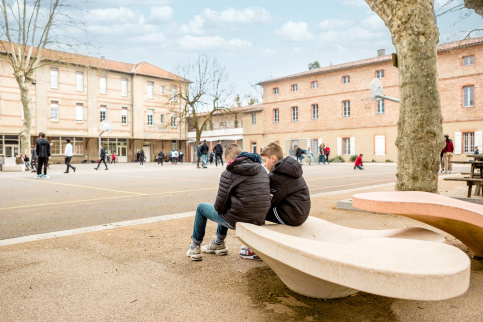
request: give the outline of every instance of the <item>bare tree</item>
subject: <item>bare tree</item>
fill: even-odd
[[[439,31],[437,27],[433,0],[366,0],[372,10],[382,18],[392,35],[392,40],[397,52],[400,95],[401,99],[397,133],[396,145],[398,149],[397,177],[396,190],[406,191],[411,190],[438,193],[438,174],[440,158],[440,152],[444,145],[442,126],[443,121],[437,79],[437,56],[436,47],[439,40]]]
[[[189,81],[179,81],[179,90],[175,95],[180,98],[182,106],[178,116],[181,122],[191,118],[196,132],[196,141],[199,142],[205,126],[211,122],[212,117],[215,112],[222,112],[231,108],[226,105],[227,100],[231,93],[228,83],[229,77],[224,66],[220,65],[217,60],[206,55],[199,55],[195,62],[189,62],[176,68],[176,74]]]
[[[82,24],[78,18],[74,19],[72,11],[80,9],[63,0],[1,0],[0,11],[2,20],[0,24],[0,49],[3,53],[0,58],[12,68],[14,76],[19,86],[24,115],[23,125],[20,134],[21,153],[30,154],[30,143],[32,114],[30,88],[35,78],[35,70],[54,63],[64,60],[60,53],[50,54],[48,58],[45,57],[46,48],[50,47],[65,48],[72,48],[74,41],[72,34],[73,28],[79,28]]]

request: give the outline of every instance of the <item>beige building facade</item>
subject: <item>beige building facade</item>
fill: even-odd
[[[399,103],[383,100],[378,102],[370,100],[370,86],[372,79],[377,78],[381,81],[386,96],[399,98],[399,85],[397,68],[393,66],[391,55],[382,54],[374,58],[325,67],[265,81],[259,83],[263,88],[263,109],[253,115],[245,115],[244,124],[244,140],[251,147],[260,148],[272,141],[278,141],[285,150],[286,155],[293,154],[296,146],[306,149],[310,147],[317,157],[319,147],[322,143],[331,148],[331,157],[340,156],[347,162],[352,155],[363,153],[365,162],[375,161],[379,162],[396,161],[398,152],[395,145],[399,112]],[[483,37],[445,44],[438,46],[439,89],[444,120],[443,129],[455,143],[455,160],[467,160],[466,154],[473,153],[475,146],[479,146],[481,152],[483,124],[483,102],[480,95],[483,89]],[[255,124],[248,122],[252,117],[256,118]]]
[[[182,104],[176,96],[177,90],[186,82],[180,77],[148,63],[131,64],[99,58],[66,54],[70,58],[67,62],[53,64],[36,70],[34,83],[30,89],[32,114],[31,143],[34,144],[39,132],[44,132],[52,145],[52,162],[63,162],[63,155],[66,138],[70,138],[74,148],[73,162],[78,163],[84,161],[89,162],[98,158],[99,126],[101,121],[110,120],[114,126],[114,131],[102,133],[101,140],[108,154],[115,153],[119,162],[130,162],[136,159],[136,152],[143,149],[149,162],[153,161],[156,154],[161,150],[168,152],[172,149],[186,149],[186,124],[179,119]],[[4,156],[7,163],[14,161],[14,157],[20,150],[19,134],[23,123],[23,112],[18,85],[13,77],[11,67],[1,59],[0,64],[0,155]]]

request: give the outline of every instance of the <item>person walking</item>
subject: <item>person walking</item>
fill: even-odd
[[[37,171],[38,155],[37,157],[35,146],[32,145],[31,148],[31,164],[32,172],[36,172]]]
[[[325,148],[325,164],[329,164],[329,162],[330,148],[331,147],[327,146]]]
[[[215,166],[219,165],[218,164],[218,159],[221,164],[223,166],[224,166],[223,161],[223,147],[221,143],[221,140],[219,140],[218,144],[214,147],[213,151],[215,154]]]
[[[297,160],[301,165],[302,163],[302,157],[303,151],[298,145],[295,152],[295,153]]]
[[[180,150],[179,153],[179,161],[182,165],[183,161],[184,154],[182,150]]]
[[[173,153],[173,164],[177,164],[178,160],[179,154],[177,150],[174,150]]]
[[[325,144],[321,144],[319,147],[319,155],[318,164],[322,163],[323,165],[325,162]]]
[[[139,162],[140,158],[140,151],[138,150],[136,154],[136,162]]]
[[[314,155],[310,147],[309,147],[307,151],[307,158],[308,164],[310,167],[311,163],[312,157],[314,157]]]
[[[202,156],[201,154],[201,150],[202,142],[199,142],[197,146],[197,168],[201,168],[200,165],[200,161]]]
[[[109,170],[108,169],[106,162],[106,153],[104,148],[103,145],[100,145],[101,150],[100,151],[100,158],[98,162],[98,166],[95,168],[93,169],[98,170],[101,163],[102,162],[104,162],[105,168],[105,170]]]
[[[51,155],[51,145],[49,141],[45,139],[45,133],[41,132],[40,133],[40,137],[36,142],[36,154],[38,155],[37,178],[49,178],[47,175],[47,170],[49,158]],[[42,171],[42,166],[43,168],[43,174]]]
[[[163,151],[161,150],[158,154],[158,164],[162,163],[160,164],[163,166],[164,164],[164,162],[163,164],[165,156]]]
[[[66,144],[64,153],[65,155],[65,163],[67,166],[67,168],[65,172],[63,173],[69,173],[69,169],[72,168],[75,174],[76,168],[70,164],[70,162],[73,156],[73,148],[70,142],[70,139],[66,139]]]
[[[203,164],[203,168],[207,168],[207,167],[208,158],[209,148],[207,144],[206,140],[204,140],[202,145],[201,146],[200,150],[202,158]]]
[[[452,165],[451,161],[453,156],[454,148],[453,144],[451,139],[449,139],[449,135],[447,134],[443,137],[445,137],[446,145],[444,149],[442,150],[443,154],[444,164],[444,169],[443,173],[453,173],[452,169]]]
[[[111,156],[111,163],[109,164],[116,164],[116,155],[114,151]]]
[[[141,148],[139,156],[140,164],[141,167],[144,167],[145,156],[143,148],[142,150]]]

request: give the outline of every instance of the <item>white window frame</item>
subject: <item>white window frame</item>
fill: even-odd
[[[171,113],[171,126],[172,128],[176,128],[177,126],[177,119],[175,113]]]
[[[121,112],[121,124],[123,125],[127,125],[128,123],[128,108],[126,107],[122,107]]]
[[[82,72],[76,72],[75,78],[76,82],[76,91],[77,91],[81,92],[84,91],[84,73]]]
[[[298,122],[298,108],[297,106],[293,106],[292,109],[292,122]]]
[[[471,56],[467,56],[463,57],[463,66],[469,66],[474,65],[474,55],[469,55]]]
[[[100,94],[107,94],[107,77],[105,76],[100,76],[99,81],[99,90]]]
[[[351,138],[349,137],[345,137],[347,138],[342,138],[343,155],[351,155]]]
[[[58,89],[59,87],[59,69],[57,68],[50,68],[50,88],[53,89]]]
[[[291,90],[292,92],[296,92],[298,89],[298,85],[297,84],[293,84],[292,86],[291,84]]]
[[[177,89],[176,85],[172,85],[171,87],[170,94],[171,94],[170,101],[175,102],[177,102]]]
[[[104,105],[100,106],[100,112],[99,116],[100,122],[101,122],[107,119],[107,106],[102,106]]]
[[[470,85],[468,86],[463,86],[463,107],[474,107],[474,85]]]
[[[148,81],[147,84],[147,98],[149,99],[153,99],[154,97],[154,82],[150,81]]]
[[[318,120],[319,116],[318,104],[312,104],[312,120]]]
[[[312,89],[314,89],[318,88],[318,81],[312,81],[311,86]]]
[[[347,76],[342,76],[342,83],[345,84],[350,83],[350,76],[346,75]]]
[[[127,97],[128,95],[128,79],[126,78],[121,78],[121,96],[123,97]]]
[[[279,109],[277,108],[272,111],[274,111],[273,114],[273,120],[274,124],[278,124],[279,122]]]
[[[475,142],[475,132],[464,132],[462,133],[463,143],[463,153],[472,153],[474,152]]]
[[[59,122],[59,102],[57,101],[51,101],[50,112],[51,118],[50,116],[51,121]]]
[[[278,95],[279,93],[279,89],[280,88],[277,87],[273,88],[273,91],[274,95]]]
[[[345,100],[347,101],[343,101],[343,117],[345,118],[349,118],[350,116],[350,100]]]
[[[376,115],[384,115],[385,113],[385,104],[384,99],[378,99],[380,100],[376,100]]]
[[[251,142],[251,152],[253,153],[257,153],[256,151],[257,147],[257,143],[255,142]]]
[[[149,126],[153,126],[154,124],[154,109],[148,109],[147,112],[147,125]]]
[[[83,123],[84,121],[84,107],[83,103],[76,103],[76,122],[79,123]]]
[[[376,73],[376,78],[384,78],[384,70],[377,70]]]
[[[251,125],[256,125],[256,113],[251,113]]]
[[[160,95],[165,95],[165,91],[164,88],[166,88],[162,85],[160,85]]]

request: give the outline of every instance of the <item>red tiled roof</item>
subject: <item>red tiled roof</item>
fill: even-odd
[[[392,60],[392,55],[385,55],[351,62],[323,67],[290,75],[280,77],[264,81],[259,82],[258,85],[261,85],[289,79],[297,78],[306,76],[324,73],[333,71],[355,67],[384,62]],[[442,44],[437,46],[437,51],[439,52],[451,50],[459,48],[471,46],[481,44],[483,44],[483,36],[478,38],[473,38]]]

